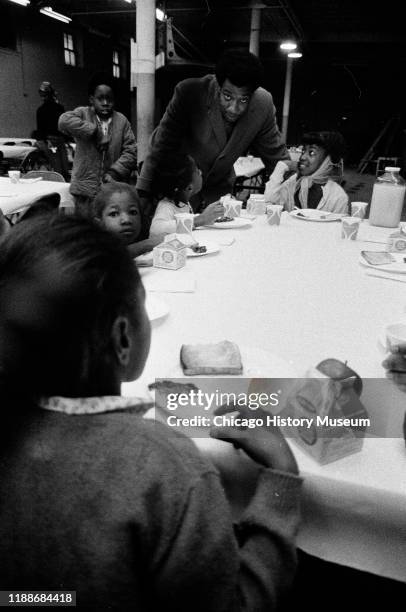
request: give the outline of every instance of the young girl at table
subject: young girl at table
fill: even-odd
[[[80,218],[55,216],[18,225],[3,239],[0,257],[0,386],[3,426],[0,431],[0,587],[9,590],[75,590],[78,606],[100,609],[216,612],[232,610],[273,610],[292,579],[296,557],[294,537],[297,527],[300,482],[296,462],[278,428],[259,431],[248,429],[242,433],[231,427],[215,429],[213,436],[237,443],[259,466],[255,493],[234,527],[224,490],[214,465],[199,453],[192,441],[159,422],[142,418],[147,406],[139,399],[120,396],[121,381],[133,380],[141,374],[149,351],[150,327],[144,304],[145,294],[139,275],[123,243],[97,225]],[[233,410],[251,417],[249,408],[237,407]]]
[[[101,183],[113,181],[126,181],[136,168],[137,160],[136,141],[130,124],[125,116],[114,110],[115,101],[112,78],[104,73],[98,73],[92,77],[89,86],[89,105],[80,107],[62,114],[59,120],[59,130],[65,134],[75,139],[76,149],[73,164],[72,177],[70,190],[75,200],[76,212],[91,219],[94,215],[92,204],[93,200],[97,193]]]
[[[179,153],[175,153],[156,162],[157,169],[155,182],[152,187],[153,193],[159,200],[150,228],[150,236],[174,233],[176,229],[175,213],[194,213],[189,202],[190,198],[202,189],[202,175],[194,160],[191,156]],[[213,202],[205,208],[201,214],[195,216],[194,223],[195,228],[205,225],[209,225],[224,214],[224,206],[219,202]]]
[[[117,235],[126,246],[133,257],[149,252],[158,244],[162,241],[164,235],[160,234],[147,239],[141,240],[143,222],[140,207],[139,199],[135,189],[126,183],[110,182],[102,186],[93,203],[96,221],[100,223],[105,229]]]
[[[287,212],[297,208],[310,208],[322,210],[327,212],[348,213],[348,196],[339,184],[342,180],[343,156],[345,152],[345,143],[340,133],[323,131],[324,132],[309,132],[302,137],[302,152],[298,162],[291,160],[279,161],[265,187],[265,202],[282,205]],[[295,173],[285,180],[285,175],[290,171]]]

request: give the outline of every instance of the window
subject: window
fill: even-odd
[[[120,78],[121,74],[120,57],[119,51],[115,50],[113,52],[113,76],[116,78]]]
[[[71,66],[76,66],[76,52],[75,50],[73,36],[69,34],[64,33],[64,54],[65,64]]]

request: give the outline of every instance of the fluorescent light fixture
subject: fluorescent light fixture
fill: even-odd
[[[298,52],[290,52],[292,53],[288,53],[288,57],[291,58],[298,58],[302,57],[302,53]]]
[[[53,18],[64,23],[69,23],[73,20],[72,19],[60,13],[56,12],[50,7],[45,7],[41,9],[40,8],[40,13]]]
[[[166,15],[162,9],[158,8],[156,8],[156,17],[159,21],[163,21],[162,22],[166,20]]]
[[[10,0],[10,1],[23,6],[26,6],[30,4],[30,0]]]
[[[291,51],[295,50],[297,48],[297,44],[291,41],[287,41],[280,44],[280,47],[282,50]]]

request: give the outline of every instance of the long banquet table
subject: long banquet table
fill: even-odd
[[[72,196],[69,192],[70,184],[65,182],[47,181],[42,180],[35,182],[27,182],[21,181],[17,183],[12,183],[9,178],[0,177],[0,207],[5,215],[9,215],[23,211],[30,205],[32,201],[41,196],[56,192],[61,195],[61,202],[60,206],[63,208],[71,208],[73,204]]]
[[[295,219],[283,212],[281,226],[270,227],[264,216],[258,216],[251,227],[234,230],[198,230],[195,235],[199,241],[219,242],[226,237],[236,237],[231,246],[222,246],[219,253],[188,259],[186,268],[196,281],[196,291],[185,293],[155,293],[170,309],[168,316],[153,323],[151,351],[142,380],[122,386],[125,394],[136,394],[141,387],[156,377],[173,377],[178,365],[181,344],[228,339],[246,347],[269,352],[300,376],[324,359],[334,357],[346,362],[365,379],[382,378],[369,392],[365,384],[362,398],[374,425],[364,444],[362,451],[323,466],[302,452],[294,442],[290,442],[304,479],[303,517],[298,543],[302,549],[323,559],[406,582],[406,451],[401,432],[406,397],[385,376],[381,362],[385,356],[377,343],[383,327],[390,322],[405,318],[406,284],[367,276],[367,269],[359,264],[360,249],[381,250],[383,245],[340,239],[340,223],[318,223]],[[229,444],[198,437],[195,441],[203,452],[210,456],[233,485],[231,496],[238,490],[243,498],[253,476],[250,462]],[[157,272],[148,267],[143,273],[145,281]]]

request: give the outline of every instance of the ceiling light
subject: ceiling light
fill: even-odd
[[[298,58],[302,57],[302,53],[298,52],[290,52],[292,53],[288,53],[288,57],[291,58]]]
[[[282,50],[291,51],[295,50],[297,48],[297,44],[291,41],[287,41],[280,44],[280,47]]]
[[[72,19],[60,13],[56,12],[50,7],[45,7],[41,9],[40,8],[40,13],[53,18],[59,21],[66,23],[71,23]]]
[[[30,4],[30,0],[10,0],[10,1],[23,6],[26,6]]]
[[[166,20],[166,15],[162,9],[158,8],[156,8],[156,17],[159,21],[163,21],[162,22]]]

